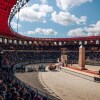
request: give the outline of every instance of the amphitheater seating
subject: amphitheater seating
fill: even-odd
[[[0,71],[0,100],[48,100],[48,97],[44,96],[41,96],[38,94],[39,93],[33,90],[29,90],[31,89],[25,87],[24,85],[19,83],[14,76],[10,75],[5,71]]]
[[[40,61],[44,60],[45,63],[47,61],[50,60],[52,61],[53,60],[57,61],[57,58],[59,58],[61,54],[61,52],[51,51],[53,52],[49,51],[48,52],[46,51],[41,51],[43,50],[39,51],[33,51],[35,52],[31,51],[11,51],[7,50],[9,51],[4,51],[2,59],[2,66],[6,66],[5,67],[8,65],[7,63],[9,63],[9,66],[10,65],[14,65],[15,63],[31,60],[36,60],[34,61],[40,60]],[[100,52],[86,51],[86,63],[92,62],[89,64],[100,64]],[[78,51],[69,51],[67,52],[67,56],[68,58],[67,63],[70,64],[78,63]]]
[[[28,89],[24,87],[23,88],[24,84],[21,84],[21,85],[16,82],[15,81],[15,80],[17,81],[15,77],[9,73],[12,71],[8,70],[11,68],[12,64],[13,66],[20,62],[24,62],[28,60],[34,60],[32,61],[36,60],[34,61],[39,60],[43,60],[43,59],[45,60],[56,59],[56,55],[59,56],[58,54],[58,52],[55,56],[53,51],[53,55],[52,52],[48,53],[42,52],[44,53],[39,52],[35,53],[37,52],[26,52],[28,51],[24,52],[20,51],[19,52],[13,51],[4,51],[2,59],[2,70],[5,70],[1,72],[0,71],[0,76],[3,76],[0,78],[0,82],[5,81],[2,83],[5,84],[7,88],[8,86],[11,82],[13,82],[14,81],[16,85],[17,83],[17,87],[13,86],[9,89],[7,90],[11,91],[15,91],[12,93],[13,92],[8,93],[6,90],[5,94],[2,93],[2,89],[0,89],[1,90],[0,94],[1,92],[0,96],[5,100],[20,100],[18,99],[27,100],[47,100],[47,98],[48,98],[50,97],[43,96],[39,94],[35,91],[34,93],[34,90],[29,91],[30,89],[29,87]],[[23,64],[19,64],[18,68],[17,66],[16,69],[17,71],[21,72],[25,72],[25,68]],[[40,69],[40,71],[45,71],[45,66],[42,66]],[[1,78],[5,76],[6,73],[7,78],[4,78],[5,79],[3,80],[3,78]],[[8,78],[12,79],[10,81],[10,82],[9,84],[9,82]],[[22,92],[24,88],[25,92],[26,91],[25,93]],[[2,88],[2,86],[0,83],[0,87]],[[52,100],[53,99],[48,99],[48,100]],[[7,80],[8,82],[8,83],[6,82]],[[11,67],[8,67],[9,66]]]
[[[49,51],[49,47],[43,47],[35,48],[35,51],[28,50],[27,47],[28,46],[23,46],[21,51],[21,46],[18,46],[18,47],[14,45],[12,49],[15,48],[17,48],[17,50],[11,50],[11,48],[12,47],[8,45],[7,48],[10,49],[10,50],[4,50],[4,52],[2,56],[2,69],[7,71],[0,71],[0,98],[3,98],[7,100],[16,100],[14,99],[19,98],[18,100],[20,99],[23,100],[24,97],[24,100],[32,100],[34,97],[34,100],[36,100],[37,97],[38,99],[39,100],[47,100],[47,97],[41,97],[40,95],[33,91],[29,91],[29,88],[27,89],[17,83],[16,80],[13,75],[10,75],[13,72],[12,69],[13,68],[15,64],[22,62],[31,61],[29,60],[36,61],[43,61],[45,62],[51,60],[51,61],[53,60],[55,61],[60,57],[61,53],[60,49],[62,49],[58,46],[57,48],[57,46],[53,48],[53,46],[52,45]],[[91,51],[89,48],[89,51],[86,51],[86,61],[88,61],[94,63],[100,63],[100,52],[98,51]],[[70,45],[67,52],[68,60],[67,64],[68,63],[77,63],[78,61],[78,48],[73,47],[72,49],[71,49]],[[25,72],[25,67],[22,66],[24,65],[21,65],[17,68],[15,69],[18,71]],[[41,66],[43,65],[39,66],[39,71],[45,71],[45,66]],[[49,70],[55,70],[56,68],[56,66],[51,66],[53,65],[49,66]],[[33,71],[33,69],[28,69],[29,71]],[[99,80],[94,78],[94,80],[98,81]],[[24,89],[27,92],[23,93]],[[30,49],[32,49],[31,45],[29,48]],[[22,49],[26,49],[26,51],[24,50]],[[4,48],[6,48],[5,46]],[[11,73],[9,73],[10,71]],[[12,95],[13,93],[13,97]],[[87,50],[87,47],[86,48]],[[40,50],[37,50],[38,49]],[[8,77],[5,77],[6,76]]]
[[[21,52],[23,51],[16,51],[18,52],[14,51],[5,51],[3,54],[3,59],[2,57],[3,61],[3,63],[2,61],[3,65],[7,63],[4,62],[6,62],[6,58],[9,62],[9,63],[13,64],[19,62],[33,59],[34,60],[49,60],[52,59],[50,60],[55,59],[56,60],[59,56],[60,58],[60,53],[58,52],[43,52],[45,51],[41,52],[32,52],[28,51],[30,52],[25,51]]]

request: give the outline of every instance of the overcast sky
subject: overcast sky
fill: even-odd
[[[20,34],[31,37],[48,38],[64,38],[71,37],[90,36],[95,36],[100,35],[100,0],[31,0],[20,10],[19,15],[19,20],[18,27],[19,25],[18,31]],[[11,23],[12,26],[15,31],[17,30],[16,28],[17,24],[18,14],[16,14]]]

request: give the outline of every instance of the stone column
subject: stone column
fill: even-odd
[[[65,66],[66,68],[67,62],[67,53],[66,48],[61,48],[61,62],[64,68]]]
[[[79,48],[79,65],[81,68],[81,70],[85,70],[85,48],[81,45]]]

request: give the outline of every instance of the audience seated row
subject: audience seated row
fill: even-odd
[[[27,88],[25,88],[23,84],[21,86],[12,75],[10,75],[5,71],[0,71],[0,100],[48,100],[46,96],[41,96],[38,94],[39,93],[33,90],[31,90]]]

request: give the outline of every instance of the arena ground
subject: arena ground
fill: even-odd
[[[30,72],[22,73],[16,73],[16,76],[21,80],[33,87],[33,86],[44,92],[48,92],[47,91],[53,95],[56,96],[58,95],[62,100],[100,100],[100,83],[95,82],[88,80],[85,79],[71,74],[66,73],[61,69],[60,71],[59,69],[55,71],[49,71],[47,68],[46,70],[48,71],[44,72],[32,72],[28,73]],[[94,71],[98,71],[100,67],[100,66],[86,66],[86,68],[88,68],[90,70]],[[35,66],[33,65],[27,65],[30,66]],[[75,66],[77,67],[77,65],[72,65]],[[49,65],[48,63],[47,66]],[[37,64],[36,66],[38,66]]]

